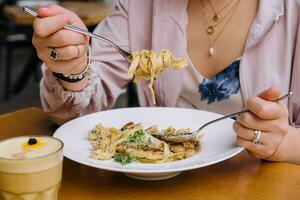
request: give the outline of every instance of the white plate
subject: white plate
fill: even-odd
[[[227,119],[216,123],[207,127],[203,130],[204,134],[201,144],[201,149],[197,154],[190,158],[178,161],[158,164],[147,164],[135,163],[122,165],[112,160],[102,161],[93,159],[89,157],[91,147],[87,138],[88,130],[94,128],[96,124],[101,123],[107,127],[113,126],[119,128],[130,121],[135,122],[139,122],[143,124],[145,128],[153,125],[157,125],[161,128],[166,128],[170,126],[177,128],[188,128],[195,130],[203,123],[221,116],[221,115],[213,113],[191,109],[177,108],[168,108],[163,107],[159,108],[129,108],[117,109],[90,114],[70,121],[63,125],[55,132],[54,137],[61,139],[64,143],[64,155],[68,158],[79,163],[89,166],[101,169],[119,172],[123,172],[129,177],[146,180],[160,180],[173,177],[183,171],[199,168],[217,163],[227,159],[241,152],[244,149],[236,145],[236,136],[232,128],[233,119]]]

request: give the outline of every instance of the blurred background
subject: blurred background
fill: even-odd
[[[40,68],[41,62],[37,57],[34,49],[31,43],[32,29],[32,24],[33,18],[22,11],[21,8],[26,5],[33,7],[37,7],[54,3],[60,4],[64,7],[77,13],[92,32],[95,27],[113,8],[114,4],[114,0],[99,0],[89,1],[81,0],[73,1],[67,0],[61,1],[49,0],[51,1],[36,0],[32,1],[4,0],[0,0],[0,7],[1,11],[0,18],[0,98],[0,114],[9,112],[26,107],[41,107],[39,96],[39,82],[41,78],[41,73]],[[120,97],[115,107],[124,107],[132,104],[129,99],[130,95],[125,94]]]

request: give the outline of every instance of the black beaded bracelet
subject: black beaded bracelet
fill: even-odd
[[[81,72],[77,74],[68,74],[52,72],[54,76],[61,80],[71,83],[79,82],[79,81],[83,80],[88,73],[89,73],[90,69],[91,58],[90,53],[90,49],[89,47],[88,54],[88,59],[87,64],[84,70]]]
[[[72,79],[68,77],[64,76],[64,74],[60,73],[53,72],[53,75],[57,78],[64,81],[72,83],[78,82],[84,79],[86,75],[84,75],[79,78],[80,77],[76,78],[72,78]]]

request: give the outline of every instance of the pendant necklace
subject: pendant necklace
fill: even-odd
[[[225,29],[231,20],[235,12],[236,11],[241,0],[238,0],[234,5],[229,11],[229,12],[222,17],[221,18],[220,12],[221,12],[231,4],[226,4],[220,11],[216,12],[211,3],[210,0],[209,0],[209,4],[210,4],[212,9],[214,13],[214,15],[212,19],[212,22],[210,22],[208,15],[205,11],[204,6],[203,7],[205,21],[207,25],[207,30],[206,30],[208,37],[210,45],[210,48],[208,49],[208,53],[211,57],[212,56],[215,54],[215,50],[213,46],[221,34]],[[227,19],[225,23],[218,33],[216,33],[216,28],[219,24],[225,20],[226,19]]]

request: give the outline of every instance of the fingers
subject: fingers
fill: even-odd
[[[81,19],[74,13],[69,10],[62,7],[56,4],[50,4],[52,5],[47,5],[49,6],[39,8],[37,12],[39,17],[41,17],[42,18],[56,15],[61,14],[65,15],[67,18],[69,23],[72,24]]]
[[[283,117],[288,117],[288,112],[286,108],[285,108],[280,104],[276,102],[271,102],[279,98],[280,94],[280,91],[278,87],[271,87],[267,90],[263,92],[258,96],[256,96],[252,97],[247,100],[246,105],[252,113],[253,113],[260,118],[269,120],[270,119],[277,119]]]
[[[62,29],[63,29],[64,25],[68,24],[67,23],[67,21],[63,14],[59,14],[57,15],[41,18],[36,18],[33,23],[33,29],[37,36],[42,37],[46,37]]]
[[[273,156],[276,152],[283,139],[287,133],[289,129],[288,116],[288,111],[286,107],[279,103],[273,101],[279,98],[280,92],[277,87],[272,87],[267,90],[263,92],[258,96],[253,97],[249,98],[246,104],[250,111],[242,114],[238,117],[236,122],[234,123],[233,128],[237,134],[237,143],[241,146],[245,147],[249,152],[252,155],[256,157],[265,158],[272,160]],[[259,139],[259,143],[255,144],[253,141],[256,137],[260,137]],[[262,134],[255,134],[253,130],[260,130]]]
[[[260,139],[260,143],[261,145],[265,145],[273,147],[277,147],[280,143],[282,139],[282,136],[279,134],[268,132],[261,131]],[[254,129],[250,129],[236,122],[233,124],[233,128],[236,133],[237,133],[238,137],[239,137],[245,140],[252,142],[255,136],[254,131]]]
[[[66,24],[71,24],[84,29],[88,29],[76,14],[68,10],[57,5],[53,4],[46,7],[41,7],[38,11],[39,18],[35,19],[33,27],[34,27],[34,32],[32,42],[36,49],[39,58],[44,61],[50,71],[61,73],[74,74],[81,72],[83,68],[87,63],[87,50],[89,41],[89,37],[87,37],[79,33],[63,29]],[[53,47],[58,53],[58,60],[51,60],[49,56],[49,52]]]
[[[238,136],[246,140],[250,140],[249,141],[253,140],[254,133],[253,129],[249,129],[246,127],[236,122],[233,124],[233,128],[235,132],[236,132]]]
[[[265,120],[260,118],[253,114],[249,112],[248,112],[241,115],[237,118],[237,122],[246,127],[253,130],[261,130],[267,132],[273,132],[277,134],[284,135],[286,134],[289,128],[288,118],[281,118],[273,120]]]
[[[59,56],[58,59],[61,60],[69,60],[80,57],[81,56],[85,53],[87,53],[88,47],[88,46],[84,44],[82,45],[71,45],[64,47],[59,48],[55,48],[55,51],[57,51]]]
[[[53,5],[48,5],[50,6],[42,7],[41,7],[37,10],[38,16],[42,18],[52,16],[57,15],[61,13],[62,13],[64,12],[60,12],[60,10],[53,8],[50,7]]]
[[[254,114],[249,112],[245,113],[244,113],[237,118],[237,122],[246,127],[253,130],[256,129],[264,131],[277,131],[278,126],[282,125],[281,124],[281,119],[271,120],[265,120],[258,117]],[[283,123],[283,120],[282,121]]]
[[[74,59],[68,60],[58,60],[60,61],[49,60],[45,61],[45,63],[48,69],[49,70],[53,72],[69,74],[77,74],[81,72],[87,64],[87,55],[81,55],[83,56]]]
[[[66,9],[54,4],[47,7],[40,8],[38,11],[39,18],[35,18],[33,25],[34,30],[37,36],[42,37],[46,37],[62,29],[66,24],[70,24],[75,25],[81,28],[86,29],[86,27],[79,17],[74,13]],[[75,34],[82,35],[78,33],[77,33]]]
[[[42,18],[56,15],[61,14],[63,15],[68,24],[74,25],[84,29],[86,29],[86,27],[79,17],[73,12],[64,8],[60,6],[55,4],[51,4],[50,6],[44,7],[38,9],[38,16]]]
[[[288,115],[283,106],[283,105],[280,104],[275,102],[271,102],[263,99],[259,97],[254,96],[254,97],[249,98],[246,103],[246,105],[252,113],[263,119],[277,119],[281,117],[283,116],[281,115]]]
[[[43,45],[50,47],[61,47],[69,45],[75,45],[84,44],[88,42],[87,38],[83,35],[72,31],[66,30],[61,30],[57,32],[46,38],[45,38],[44,42],[45,41]]]
[[[268,89],[264,91],[260,94],[258,96],[263,99],[270,101],[273,101],[279,98],[280,94],[280,89],[278,88],[279,87],[273,86]]]
[[[255,154],[256,156],[257,157],[266,158],[271,156],[276,150],[276,148],[271,148],[268,146],[260,144],[255,144],[252,142],[244,139],[238,136],[237,139],[237,143],[238,145],[243,147],[247,149],[251,154]]]
[[[242,125],[237,122],[233,123],[233,128],[237,135],[237,144],[241,146],[246,148],[251,155],[254,155],[254,157],[267,158],[271,156],[276,152],[284,137],[283,135],[277,133],[260,131],[261,132],[258,143],[252,143],[256,136],[253,129],[250,129]]]
[[[42,18],[53,16],[60,14],[64,15],[68,22],[72,24],[73,23],[76,21],[80,20],[78,16],[72,12],[60,6],[55,4],[52,4],[45,7],[40,7],[37,11],[39,17]]]
[[[88,45],[84,44],[80,45],[70,45],[63,47],[58,48],[54,48],[54,49],[58,54],[57,62],[58,61],[65,60],[65,61],[77,58],[83,55],[83,54],[87,54],[88,49]],[[40,50],[38,55],[40,59],[46,62],[50,62],[51,60],[49,55],[50,51],[53,48],[47,48],[47,47],[45,48]]]

